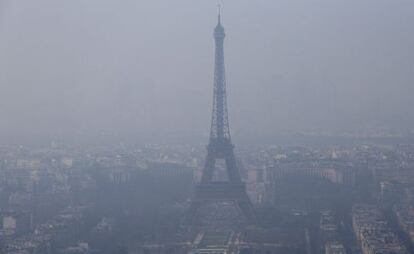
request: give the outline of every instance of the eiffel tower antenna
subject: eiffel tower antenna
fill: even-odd
[[[221,4],[219,3],[217,4],[218,10],[218,23],[221,23]]]

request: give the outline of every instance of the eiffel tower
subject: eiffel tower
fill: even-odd
[[[197,219],[198,214],[205,204],[217,202],[230,202],[234,204],[243,215],[245,221],[249,224],[254,224],[256,220],[254,209],[247,195],[245,185],[242,181],[237,165],[234,154],[234,147],[231,141],[228,116],[226,92],[225,65],[224,64],[224,47],[223,47],[225,35],[224,29],[221,23],[221,16],[219,10],[218,19],[218,23],[214,30],[215,48],[214,91],[212,117],[209,143],[207,147],[207,155],[202,177],[200,183],[196,186],[189,212],[189,219],[194,223]],[[225,163],[228,177],[228,181],[213,181],[213,177],[216,166],[216,161],[222,159]]]

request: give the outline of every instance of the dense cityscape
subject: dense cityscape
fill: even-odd
[[[149,145],[133,147],[99,147],[84,149],[53,144],[40,148],[18,146],[1,148],[1,247],[3,253],[181,253],[199,248],[210,248],[207,238],[201,241],[196,233],[183,229],[182,222],[189,204],[194,184],[200,180],[204,163],[205,147],[201,145]],[[241,253],[395,253],[408,253],[413,250],[413,220],[414,144],[396,145],[367,143],[350,145],[290,146],[276,146],[239,147],[236,152],[243,180],[247,185],[247,192],[256,209],[260,219],[257,226],[248,228],[236,235],[219,236],[229,240],[213,248],[226,249],[227,253],[235,249]],[[217,220],[227,221],[226,213],[216,213]],[[219,167],[215,176],[225,175],[224,169]]]

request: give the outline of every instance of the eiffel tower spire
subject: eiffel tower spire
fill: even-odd
[[[221,14],[219,9],[218,19],[218,23],[214,30],[215,48],[215,58],[214,81],[213,108],[212,116],[210,137],[210,141],[215,141],[213,140],[222,141],[225,139],[230,140],[230,133],[229,126],[227,105],[226,86],[225,72],[224,55],[224,42],[225,34],[223,26],[221,24]]]

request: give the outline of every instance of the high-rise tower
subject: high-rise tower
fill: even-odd
[[[196,219],[197,213],[204,204],[211,202],[230,201],[237,207],[244,216],[247,222],[254,223],[256,218],[254,210],[246,192],[245,184],[242,182],[233,151],[234,147],[231,141],[228,117],[224,57],[224,47],[223,47],[225,35],[224,29],[221,23],[221,16],[219,11],[218,19],[218,23],[214,30],[215,48],[214,92],[213,97],[213,105],[211,126],[209,143],[207,147],[207,155],[202,177],[201,181],[196,188],[189,214],[191,219]],[[213,177],[216,163],[218,159],[224,160],[228,176],[228,181],[213,181]]]

